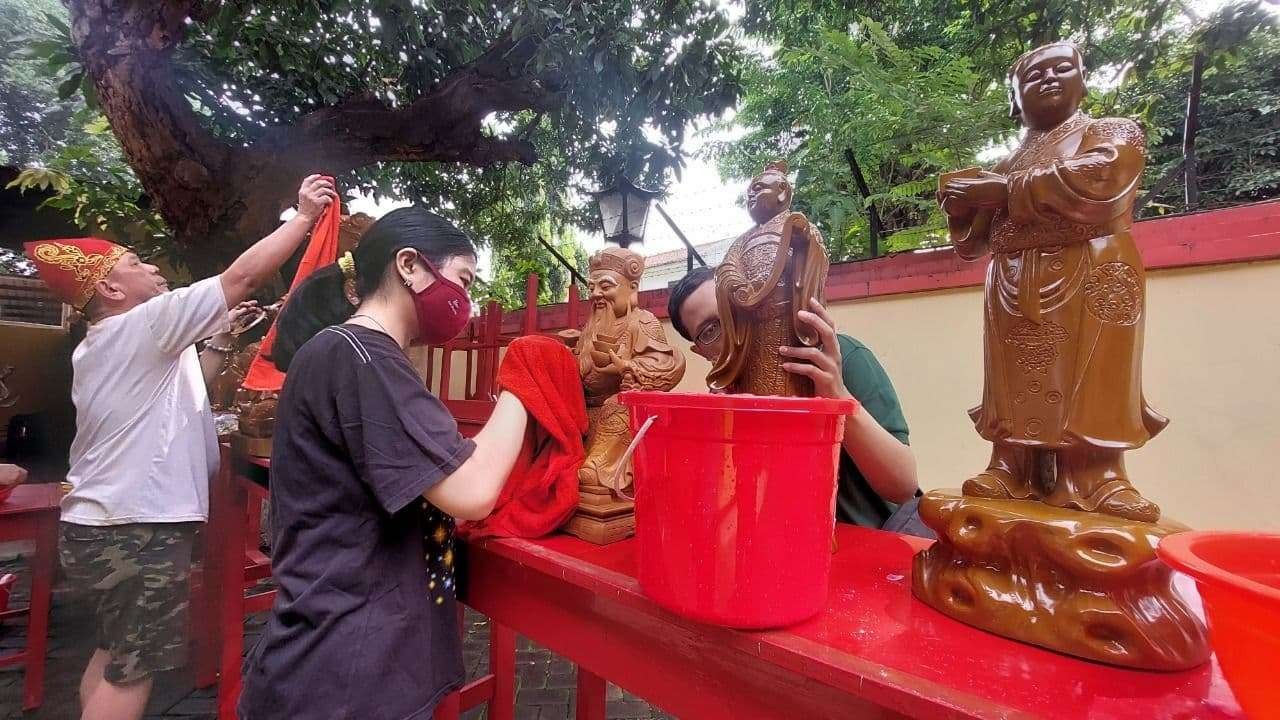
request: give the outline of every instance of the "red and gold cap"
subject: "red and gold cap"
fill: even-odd
[[[93,296],[97,282],[105,278],[122,256],[129,252],[126,248],[104,239],[90,237],[84,238],[43,240],[24,244],[26,254],[35,265],[41,278],[53,293],[78,310],[83,310]]]

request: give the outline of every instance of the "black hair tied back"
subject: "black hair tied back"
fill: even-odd
[[[356,292],[360,298],[368,298],[380,291],[384,283],[399,281],[389,277],[388,269],[399,251],[405,248],[415,249],[435,266],[441,267],[453,256],[476,256],[474,244],[466,234],[447,220],[427,210],[416,206],[393,210],[377,221],[363,236],[353,253],[356,275]],[[282,371],[286,371],[297,352],[309,339],[326,327],[344,322],[354,314],[356,308],[348,301],[343,289],[344,278],[340,267],[335,263],[317,269],[299,286],[291,292],[277,322],[276,336],[272,350],[272,361]]]

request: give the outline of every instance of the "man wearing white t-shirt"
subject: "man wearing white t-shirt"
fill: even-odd
[[[91,593],[97,602],[97,648],[79,685],[84,720],[141,718],[150,693],[152,673],[181,666],[185,660],[185,623],[188,574],[194,530],[207,519],[209,480],[217,471],[218,446],[205,383],[219,364],[198,357],[195,342],[214,336],[204,353],[226,353],[230,314],[292,255],[336,193],[330,180],[314,175],[303,180],[296,216],[243,253],[221,274],[171,292],[157,268],[116,244],[94,238],[27,243],[26,250],[50,289],[88,316],[91,326],[73,355],[72,399],[78,413],[68,475],[72,489],[63,500],[60,551],[65,577],[74,590]]]

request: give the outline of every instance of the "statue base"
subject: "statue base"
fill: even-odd
[[[1095,661],[1144,670],[1179,671],[1207,662],[1211,653],[1204,624],[1173,587],[1173,571],[1156,557],[1155,549],[1160,537],[1187,529],[1169,519],[1153,524],[1050,506],[1037,501],[995,500],[962,496],[954,492],[929,492],[920,503],[921,519],[938,534],[939,541],[914,557],[912,585],[916,598],[962,622],[1002,636]]]
[[[240,455],[262,458],[270,458],[272,450],[272,437],[252,437],[239,432],[232,432],[230,436],[230,445],[233,452]]]
[[[578,508],[574,515],[563,528],[566,533],[595,544],[604,545],[626,539],[634,534],[635,528],[634,503],[617,497],[607,488],[599,486],[580,486],[580,498]]]

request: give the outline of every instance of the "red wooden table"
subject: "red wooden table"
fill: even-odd
[[[271,575],[271,560],[258,550],[260,508],[267,495],[265,487],[254,479],[265,480],[270,460],[237,456],[223,445],[220,469],[211,485],[209,520],[205,529],[204,554],[198,582],[192,584],[192,640],[196,685],[204,688],[218,683],[217,701],[218,717],[227,720],[235,719],[235,707],[240,693],[244,619],[246,615],[270,609],[275,594],[273,590],[246,592]]]
[[[705,719],[794,718],[1091,718],[1197,720],[1244,717],[1214,662],[1197,670],[1171,674],[1131,671],[1094,664],[1007,640],[960,624],[915,600],[910,593],[910,561],[920,542],[897,534],[842,525],[836,530],[840,550],[834,557],[827,608],[813,620],[776,632],[741,632],[688,621],[657,607],[642,594],[636,580],[635,540],[600,547],[563,535],[541,540],[491,540],[469,546],[465,602],[495,620],[579,664],[578,720],[603,719],[605,678],[678,717]]]
[[[29,710],[39,707],[43,699],[43,685],[51,589],[56,565],[60,491],[58,483],[21,485],[15,488],[7,500],[0,505],[0,542],[35,540],[35,550],[30,569],[32,575],[29,607],[0,612],[0,620],[27,614],[28,622],[26,645],[23,650],[0,657],[0,667],[22,664],[25,668],[23,708]]]

